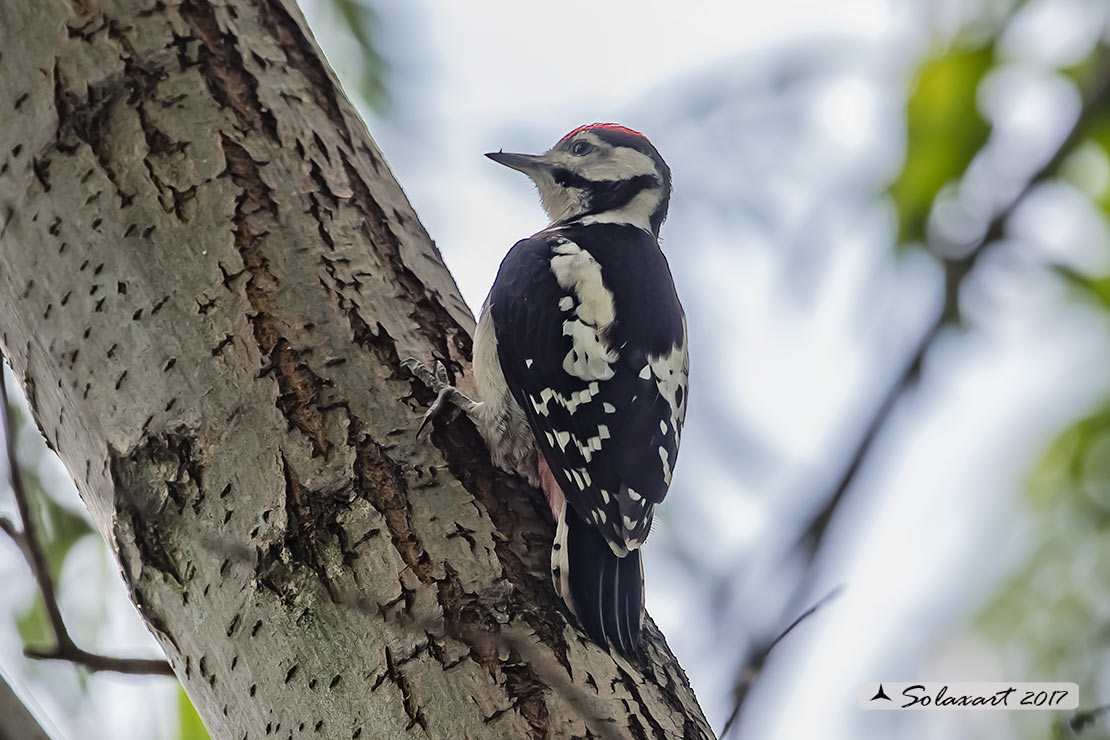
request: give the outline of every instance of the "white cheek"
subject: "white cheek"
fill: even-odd
[[[644,153],[625,147],[612,148],[594,139],[595,151],[585,156],[576,156],[561,150],[550,152],[546,155],[555,166],[564,168],[591,181],[617,181],[645,175],[659,175],[653,159]]]
[[[544,209],[553,223],[567,219],[585,211],[586,207],[584,192],[575,188],[565,188],[556,184],[553,178],[547,172],[536,174],[534,181],[539,192]]]
[[[599,161],[589,161],[584,163],[584,167],[578,171],[589,179],[594,180],[616,181],[630,179],[635,177],[649,175],[658,176],[657,169],[654,161],[648,156],[638,151],[622,147],[611,151],[609,155]]]

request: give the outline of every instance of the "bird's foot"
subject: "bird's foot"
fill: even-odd
[[[446,410],[448,422],[453,421],[460,410],[468,413],[476,406],[475,402],[450,384],[446,368],[441,361],[436,360],[434,372],[418,359],[409,356],[401,362],[401,367],[407,370],[417,379],[436,394],[435,399],[424,415],[416,433],[418,437],[431,421]]]

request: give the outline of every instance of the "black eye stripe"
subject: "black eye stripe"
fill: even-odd
[[[659,186],[659,179],[652,175],[639,175],[625,180],[592,182],[588,191],[589,195],[589,206],[586,215],[594,214],[616,209],[626,205],[639,193]]]
[[[564,187],[571,187],[580,188],[588,190],[594,187],[595,183],[563,167],[557,167],[552,170],[552,176],[557,184]]]

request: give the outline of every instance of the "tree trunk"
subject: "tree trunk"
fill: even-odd
[[[428,443],[412,435],[429,394],[397,367],[404,355],[441,359],[465,386],[474,321],[440,258],[289,0],[117,0],[4,0],[0,16],[0,339],[31,400],[40,427],[71,473],[100,530],[116,551],[132,597],[215,738],[416,738],[712,737],[685,677],[653,624],[646,625],[646,654],[632,663],[601,650],[570,624],[549,582],[547,557],[553,528],[541,496],[517,479],[494,471],[479,436],[466,420],[437,427]]]
[[[51,740],[29,709],[20,699],[1,674],[0,677],[0,740]]]

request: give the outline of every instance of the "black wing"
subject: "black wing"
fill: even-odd
[[[654,505],[664,499],[676,459],[685,412],[688,368],[684,318],[665,258],[651,235],[634,227],[611,224],[547,230],[514,246],[503,262],[489,298],[501,366],[511,392],[526,413],[540,450],[572,507],[581,518],[599,527],[615,550],[638,548],[649,532]]]

